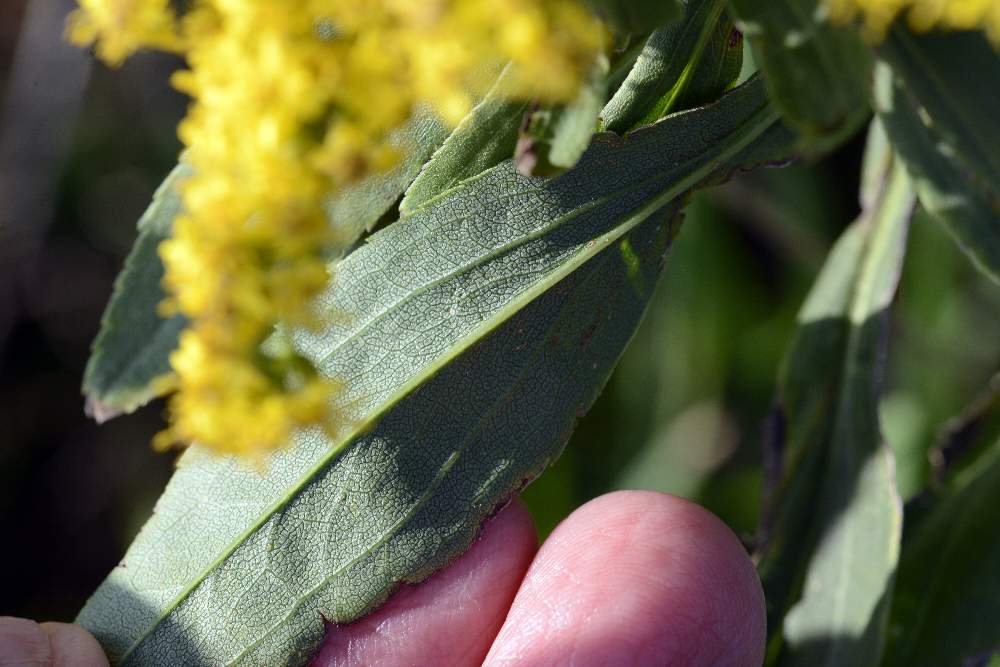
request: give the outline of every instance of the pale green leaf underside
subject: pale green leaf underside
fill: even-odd
[[[157,191],[151,204],[138,223],[138,237],[115,284],[114,292],[101,322],[101,327],[85,372],[83,390],[88,400],[88,412],[101,422],[120,413],[133,411],[156,396],[151,381],[171,372],[168,356],[187,321],[180,315],[164,319],[157,312],[157,305],[166,298],[161,286],[164,270],[157,250],[160,243],[171,235],[173,220],[182,211],[178,184],[191,172],[183,164],[174,169]]]
[[[466,549],[485,517],[558,454],[577,416],[588,406],[630,336],[654,281],[664,240],[658,210],[673,207],[690,188],[742,166],[785,156],[788,141],[756,80],[711,106],[671,117],[626,139],[599,134],[577,168],[552,181],[520,177],[508,162],[467,181],[379,233],[342,262],[327,305],[342,316],[323,335],[296,334],[295,341],[324,371],[348,382],[347,405],[357,419],[357,430],[333,442],[305,433],[293,447],[272,457],[264,474],[193,447],[185,454],[153,517],[78,619],[102,641],[113,658],[135,664],[277,664],[301,662],[324,633],[320,614],[335,621],[352,620],[380,603],[400,582],[420,580]],[[638,272],[625,270],[620,244],[626,240],[642,261]]]
[[[774,540],[761,565],[772,621],[777,625],[802,573],[801,593],[787,612],[782,630],[784,642],[778,665],[877,665],[884,641],[885,621],[898,554],[902,515],[895,483],[891,450],[881,437],[877,413],[881,367],[882,328],[898,282],[914,198],[909,180],[876,126],[869,143],[863,216],[838,241],[799,315],[799,329],[783,373],[781,399],[787,422],[786,478],[779,495]]]

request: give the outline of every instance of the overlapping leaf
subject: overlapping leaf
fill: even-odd
[[[83,390],[87,398],[87,411],[100,422],[123,412],[131,412],[156,396],[155,380],[171,373],[168,356],[175,347],[179,333],[187,324],[182,315],[163,319],[156,308],[166,298],[161,286],[164,268],[157,251],[159,243],[170,236],[174,219],[182,209],[177,185],[189,174],[189,169],[180,164],[167,178],[155,194],[152,202],[138,224],[138,237],[115,284],[113,296],[102,319],[101,327],[85,372]]]

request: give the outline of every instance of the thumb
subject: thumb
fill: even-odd
[[[38,623],[25,619],[10,617],[0,617],[0,667],[108,667],[109,663],[95,638],[80,626],[62,623]]]

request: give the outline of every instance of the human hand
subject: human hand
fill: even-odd
[[[633,491],[608,494],[583,505],[562,522],[539,549],[531,516],[518,500],[487,524],[479,541],[453,565],[422,584],[402,590],[376,612],[352,624],[330,628],[312,667],[340,667],[350,665],[442,665],[618,667],[759,667],[763,660],[766,631],[764,599],[756,571],[736,537],[717,517],[693,503],[665,494]]]
[[[758,667],[763,659],[765,636],[765,604],[756,572],[737,539],[722,522],[701,507],[678,498],[651,492],[621,492],[605,495],[579,508],[539,547],[530,515],[518,500],[485,525],[481,538],[450,567],[421,584],[401,590],[376,612],[354,623],[331,627],[313,663],[313,667],[438,665],[601,666]],[[39,624],[21,619],[0,619],[0,667],[27,665],[46,667],[103,667],[107,664],[95,640],[79,627],[66,624]]]

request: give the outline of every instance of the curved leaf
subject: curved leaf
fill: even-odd
[[[995,281],[1000,282],[1000,122],[1000,59],[980,33],[934,34],[916,36],[897,26],[878,52],[890,66],[880,64],[876,72],[875,98],[877,110],[898,152],[913,177],[921,203],[931,215],[941,222],[978,267]]]
[[[527,101],[505,99],[502,91],[509,73],[505,70],[488,93],[459,124],[433,154],[407,189],[399,208],[401,216],[408,215],[430,199],[456,185],[463,180],[473,177],[513,156],[521,120],[529,105]]]
[[[622,134],[638,126],[650,123],[677,109],[677,105],[695,74],[704,52],[713,42],[720,16],[724,8],[724,0],[691,0],[685,3],[685,17],[681,22],[657,30],[648,38],[631,71],[601,112],[602,129]]]
[[[339,265],[339,278],[326,301],[337,316],[322,335],[297,332],[293,340],[327,372],[347,381],[346,407],[356,418],[355,428],[332,442],[314,433],[303,433],[294,446],[271,457],[263,473],[194,448],[186,452],[155,513],[125,557],[80,613],[79,621],[98,637],[115,661],[136,664],[281,664],[302,662],[323,634],[323,617],[342,623],[376,607],[401,582],[421,580],[468,547],[483,520],[558,454],[578,414],[588,406],[627,341],[649,295],[669,232],[653,215],[665,208],[668,217],[691,187],[723,177],[734,169],[784,156],[789,141],[757,80],[736,90],[715,105],[671,117],[628,138],[599,134],[577,168],[552,181],[522,177],[507,162],[470,180],[377,234]]]
[[[751,44],[756,61],[765,77],[774,102],[781,111],[785,121],[801,133],[804,147],[813,152],[829,150],[861,128],[870,113],[867,83],[871,64],[870,54],[852,29],[835,27],[826,22],[816,0],[728,0],[738,26]]]

